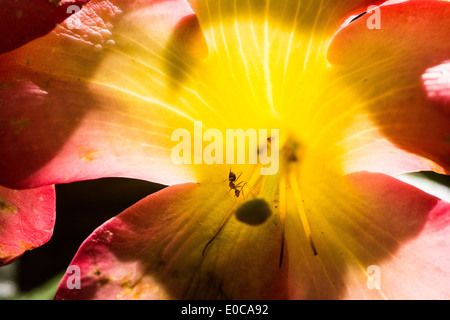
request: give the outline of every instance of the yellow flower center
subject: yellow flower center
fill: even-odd
[[[333,131],[333,126],[342,124],[334,120],[337,116],[333,111],[332,104],[354,102],[352,95],[341,86],[339,79],[332,82],[326,57],[327,42],[313,37],[313,34],[302,34],[299,30],[270,25],[268,21],[225,19],[204,30],[209,49],[209,56],[198,68],[192,82],[187,84],[188,92],[198,93],[183,101],[201,108],[202,120],[208,126],[223,129],[230,128],[280,128],[279,151],[280,155],[279,172],[274,175],[260,175],[259,165],[241,166],[237,169],[230,169],[227,182],[229,189],[228,197],[233,195],[235,202],[203,250],[203,255],[233,215],[243,222],[249,224],[263,224],[270,214],[278,216],[281,228],[280,268],[283,260],[286,214],[297,213],[313,256],[318,254],[310,228],[301,189],[318,177],[329,172],[337,173],[341,169],[330,161],[340,151],[331,142],[339,138],[340,131]],[[295,203],[294,208],[288,208],[288,203]],[[266,148],[271,148],[270,137]]]

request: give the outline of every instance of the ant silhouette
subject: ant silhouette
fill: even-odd
[[[230,170],[228,179],[229,183],[230,191],[233,190],[234,190],[235,195],[238,199],[239,195],[240,197],[241,191],[243,195],[243,189],[246,184],[247,183],[242,181],[238,183],[238,181],[241,175],[242,175],[242,171],[237,177],[235,173]]]

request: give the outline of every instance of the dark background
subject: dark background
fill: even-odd
[[[20,292],[26,292],[42,284],[58,274],[66,270],[82,242],[98,227],[103,223],[121,212],[148,195],[163,188],[164,186],[144,181],[118,178],[106,178],[97,180],[78,182],[56,186],[56,219],[53,236],[48,243],[36,249],[27,252],[15,262],[17,266],[16,275]]]

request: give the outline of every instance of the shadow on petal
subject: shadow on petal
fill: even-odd
[[[176,88],[180,86],[184,81],[192,69],[192,65],[195,65],[198,61],[207,57],[208,53],[205,39],[202,32],[196,15],[192,14],[182,19],[175,27],[165,49],[165,54],[167,61],[167,65],[166,65],[168,77],[167,79],[169,87]]]
[[[1,132],[2,183],[9,186],[20,187],[32,187],[53,182],[29,178],[53,158],[79,125],[86,113],[98,106],[87,84],[104,56],[106,50],[99,50],[98,44],[105,39],[96,36],[95,28],[113,19],[113,15],[108,17],[108,5],[93,10],[88,4],[85,9],[76,14],[83,23],[79,29],[70,29],[64,24],[59,25],[50,33],[15,50],[2,55],[0,81],[2,89],[0,93],[2,108]]]
[[[283,268],[279,269],[280,227],[275,216],[262,226],[256,227],[245,225],[232,218],[211,245],[202,257],[202,251],[226,213],[232,206],[233,202],[226,198],[226,188],[208,188],[194,184],[187,184],[170,187],[147,198],[97,229],[84,243],[71,264],[80,266],[82,277],[82,290],[69,290],[66,284],[68,276],[62,279],[56,299],[238,299],[288,299],[286,271],[289,261],[287,257]]]

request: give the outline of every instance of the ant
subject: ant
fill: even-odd
[[[239,198],[241,191],[243,195],[243,188],[246,184],[247,183],[242,181],[238,183],[237,183],[239,179],[242,174],[242,171],[238,176],[233,172],[232,172],[230,167],[230,170],[228,180],[230,189],[228,192],[232,190],[234,190],[236,198]],[[230,218],[234,211],[232,210],[231,210],[224,219],[216,232],[213,236],[208,242],[205,246],[202,252],[203,257],[204,256],[207,248],[211,243],[214,240]]]
[[[243,188],[246,184],[247,183],[242,181],[238,183],[237,182],[238,180],[242,174],[242,171],[236,178],[236,174],[231,171],[231,168],[230,170],[228,179],[229,183],[230,191],[233,190],[234,190],[236,198],[238,198],[241,192],[243,193]]]

